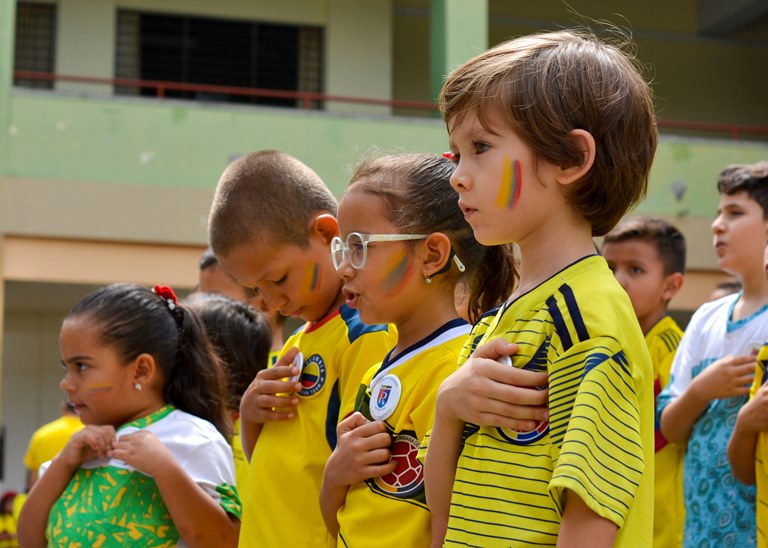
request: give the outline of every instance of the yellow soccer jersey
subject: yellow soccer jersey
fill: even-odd
[[[757,525],[757,548],[768,548],[768,440],[766,440],[767,433],[763,432],[758,435],[756,451],[756,475],[757,499],[756,503]],[[750,399],[754,397],[758,390],[766,382],[766,367],[768,363],[768,343],[759,350],[757,361],[757,367],[750,393]]]
[[[255,444],[245,488],[245,501],[239,543],[240,548],[256,547],[270,548],[279,546],[326,547],[330,537],[325,527],[320,510],[319,495],[325,464],[336,443],[336,425],[345,413],[343,409],[352,410],[356,393],[365,372],[383,359],[396,340],[387,326],[367,326],[360,321],[357,311],[343,305],[337,311],[320,321],[306,324],[286,341],[283,352],[297,346],[305,358],[300,380],[302,385],[296,417],[288,421],[269,422],[265,424]]]
[[[241,490],[245,484],[248,472],[249,464],[244,452],[242,444],[239,413],[238,413],[233,422],[233,434],[230,440],[230,444],[232,449],[235,469],[236,485]]]
[[[512,356],[513,366],[548,373],[550,419],[528,433],[493,427],[468,425],[456,472],[445,544],[483,546],[556,545],[563,513],[566,489],[578,495],[594,512],[619,526],[615,547],[648,547],[652,546],[653,495],[653,419],[652,364],[629,299],[600,256],[582,258],[499,311],[488,326],[481,322],[471,336],[467,353],[476,345],[500,336],[521,346],[519,353]],[[476,335],[488,328],[479,341]]]
[[[42,464],[54,458],[66,445],[72,435],[84,427],[79,417],[75,415],[65,415],[41,427],[31,437],[24,459],[24,463],[27,468],[37,472]]]
[[[391,474],[352,485],[348,491],[345,504],[337,514],[339,525],[338,546],[356,546],[391,548],[395,546],[429,547],[431,537],[429,512],[425,503],[422,465],[416,459],[420,441],[433,423],[437,391],[442,381],[456,369],[459,353],[470,331],[470,325],[460,318],[447,323],[427,337],[406,349],[396,356],[388,355],[384,361],[367,371],[359,391],[356,407],[368,420],[383,420],[392,438],[391,458],[398,462],[397,469]]]
[[[685,515],[685,508],[683,496],[683,461],[685,446],[668,443],[661,433],[659,425],[655,424],[655,480],[654,503],[654,546],[667,548],[672,548],[682,546]],[[645,337],[654,369],[654,398],[658,395],[669,381],[671,365],[683,332],[675,321],[670,316],[665,316],[654,325]]]
[[[270,351],[268,357],[268,367],[272,367],[276,364],[281,352],[282,351]]]

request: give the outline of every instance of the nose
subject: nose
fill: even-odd
[[[64,376],[60,382],[60,389],[64,392],[68,394],[74,391],[74,386],[70,379],[68,371]]]
[[[273,289],[269,289],[267,290],[261,290],[260,293],[263,302],[269,310],[279,310],[281,306],[285,305],[287,303],[287,299],[284,294],[280,291]]]
[[[460,193],[463,190],[469,190],[471,187],[471,178],[467,172],[465,167],[463,169],[461,161],[460,161],[450,178],[450,183],[453,189]]]
[[[713,221],[711,225],[711,229],[714,234],[716,234],[720,233],[724,230],[724,226],[722,220],[722,215],[718,215]]]
[[[350,262],[348,253],[344,253],[342,260],[336,270],[338,275],[344,280],[351,279],[355,274],[356,270],[352,267]]]
[[[628,277],[624,271],[620,270],[616,269],[618,270],[614,270],[614,275],[619,284],[626,290],[627,288],[627,281]]]

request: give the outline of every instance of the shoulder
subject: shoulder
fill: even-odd
[[[206,420],[181,410],[175,409],[164,418],[147,426],[147,430],[149,430],[156,434],[161,440],[183,438],[185,442],[191,445],[201,445],[207,443],[220,443],[227,444],[226,440],[222,434],[217,430],[213,424]]]
[[[359,317],[358,311],[343,304],[340,308],[340,317],[346,326],[348,343],[352,344],[363,336],[378,333],[383,334],[379,336],[385,336],[390,332],[391,328],[389,325],[381,324],[367,325]]]
[[[695,332],[700,329],[704,328],[709,324],[713,322],[727,321],[733,306],[740,295],[728,295],[720,299],[705,303],[695,311],[686,329],[686,333]]]

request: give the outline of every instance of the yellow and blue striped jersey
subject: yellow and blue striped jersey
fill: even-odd
[[[467,425],[453,490],[445,545],[501,546],[520,545],[555,546],[566,501],[566,489],[579,496],[594,512],[619,526],[615,547],[643,547],[652,545],[653,500],[653,370],[647,348],[629,299],[601,257],[589,255],[566,268],[476,326],[463,355],[468,356],[475,347],[499,336],[518,344],[521,350],[511,358],[515,367],[548,372],[550,419],[527,433],[502,428]]]
[[[339,420],[352,410],[359,385],[366,371],[381,360],[396,342],[394,331],[386,326],[369,326],[361,322],[357,311],[343,305],[338,310],[318,322],[306,324],[286,341],[281,355],[296,346],[305,358],[300,380],[302,386],[296,416],[290,420],[265,423],[255,445],[246,482],[243,488],[245,501],[239,543],[240,548],[282,546],[325,547],[330,539],[322,518],[319,502],[319,495],[325,464],[336,443],[336,427]]]
[[[766,437],[768,433],[763,432],[758,435],[758,441],[756,449],[756,481],[757,495],[756,508],[757,520],[756,524],[757,530],[757,548],[768,548],[768,441]],[[752,386],[750,392],[750,399],[754,397],[757,392],[766,380],[766,367],[768,363],[768,343],[760,348],[757,358],[757,366]]]

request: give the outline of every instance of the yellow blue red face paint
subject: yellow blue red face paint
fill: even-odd
[[[308,264],[305,270],[303,287],[307,287],[310,293],[316,291],[320,284],[320,271],[318,262],[312,264]]]
[[[411,266],[410,260],[408,254],[404,253],[404,255],[396,256],[393,261],[388,267],[383,282],[383,288],[388,293],[394,294],[399,292],[406,284],[413,274],[414,270]]]
[[[499,190],[496,201],[497,207],[504,208],[513,208],[519,200],[522,189],[522,178],[520,160],[511,161],[506,155],[503,159],[501,184]]]
[[[109,384],[92,384],[87,387],[87,391],[91,393],[98,392],[106,392],[112,390],[113,385]]]

